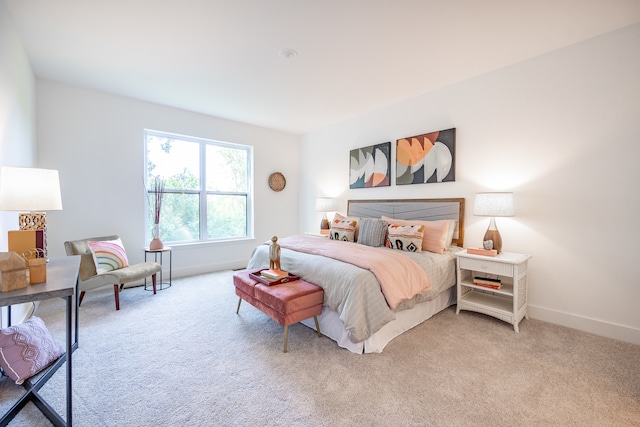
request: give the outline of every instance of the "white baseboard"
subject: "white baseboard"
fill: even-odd
[[[243,259],[241,260],[229,261],[217,263],[211,263],[183,268],[177,268],[174,266],[172,273],[172,278],[185,277],[201,274],[211,273],[226,270],[234,270],[246,268],[247,260]],[[165,270],[164,275],[169,274]]]
[[[640,345],[640,329],[630,327],[572,314],[557,311],[533,305],[528,305],[527,310],[530,317],[540,320],[572,328],[602,336]]]

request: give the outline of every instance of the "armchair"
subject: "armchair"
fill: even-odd
[[[107,285],[114,285],[114,291],[116,310],[120,310],[119,297],[119,293],[123,288],[125,283],[133,282],[151,276],[152,280],[154,294],[156,294],[156,275],[162,268],[161,264],[154,262],[144,262],[117,269],[102,273],[98,273],[92,252],[88,242],[91,241],[107,241],[116,240],[120,237],[118,235],[89,238],[79,240],[67,241],[64,244],[67,256],[76,255],[80,255],[81,259],[79,275],[79,287],[80,291],[79,300],[80,305],[86,291],[91,291]]]

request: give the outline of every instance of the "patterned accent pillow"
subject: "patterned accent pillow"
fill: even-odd
[[[334,219],[330,225],[330,231],[329,235],[330,239],[335,240],[339,240],[351,242],[355,242],[355,237],[356,221],[340,220]]]
[[[97,273],[99,274],[122,268],[129,266],[127,255],[120,238],[110,241],[89,241],[88,244],[92,252],[96,266]]]
[[[361,218],[357,217],[345,216],[337,212],[336,212],[334,216],[334,220],[347,221],[355,221],[356,225],[355,228],[354,241],[358,241],[359,234],[360,222]]]
[[[0,330],[0,364],[5,374],[18,384],[22,384],[25,380],[37,374],[59,358],[64,352],[62,346],[54,340],[41,319],[34,316],[23,323]]]
[[[420,225],[398,225],[392,224],[388,226],[388,234],[386,242],[386,247],[411,252],[422,252],[422,245],[424,230],[424,226]]]
[[[449,227],[449,220],[428,221],[422,220],[409,220],[393,219],[382,215],[382,219],[387,221],[391,224],[400,225],[411,225],[424,226],[424,229],[422,245],[422,250],[424,250],[440,254],[444,252],[445,248],[448,247],[447,242]]]
[[[358,243],[375,247],[385,246],[388,222],[381,219],[373,218],[362,218],[360,221],[360,228],[357,240]]]

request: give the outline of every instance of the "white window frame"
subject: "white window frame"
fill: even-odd
[[[254,238],[254,221],[253,208],[254,190],[253,179],[254,159],[252,146],[232,143],[221,141],[154,130],[144,129],[144,180],[147,191],[149,191],[148,175],[147,140],[148,135],[185,141],[199,144],[200,189],[196,190],[185,190],[165,189],[165,193],[184,194],[199,194],[199,236],[198,240],[170,242],[172,241],[163,242],[174,245],[212,242],[245,240]],[[209,145],[243,150],[247,151],[247,192],[232,192],[210,191],[206,190],[206,148]],[[211,239],[207,239],[207,195],[246,195],[246,235]],[[145,202],[145,231],[150,228],[149,219],[148,204]],[[146,196],[150,195],[146,192]]]

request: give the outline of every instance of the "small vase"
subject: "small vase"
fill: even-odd
[[[155,223],[153,227],[152,232],[153,238],[150,243],[149,248],[152,250],[159,250],[163,249],[164,246],[162,242],[159,237],[159,224]]]

